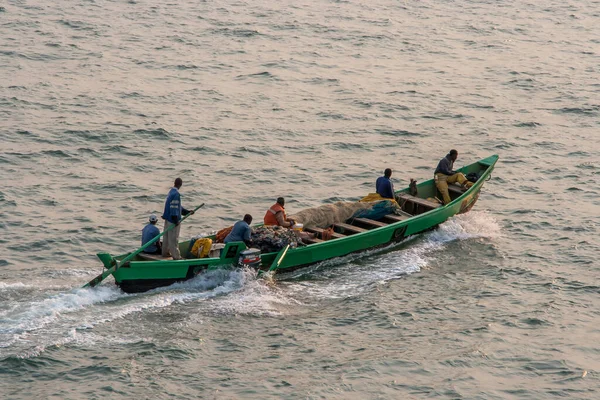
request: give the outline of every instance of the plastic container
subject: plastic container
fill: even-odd
[[[303,229],[303,224],[301,223],[296,223],[296,224],[292,226],[292,229],[296,231],[302,231]]]
[[[225,244],[219,243],[213,243],[208,257],[213,258],[219,258],[221,254],[221,250],[225,247]]]

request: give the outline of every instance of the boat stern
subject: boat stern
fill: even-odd
[[[97,257],[101,260],[105,268],[108,269],[115,265],[116,261],[111,254],[110,254],[106,252],[99,252],[101,253],[97,253]]]

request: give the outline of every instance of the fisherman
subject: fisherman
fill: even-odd
[[[249,243],[252,231],[250,227],[253,218],[250,214],[246,214],[241,221],[236,222],[233,227],[231,231],[224,240],[224,243],[227,243],[235,241],[242,241],[247,244]]]
[[[283,197],[279,197],[274,205],[269,208],[266,213],[264,217],[264,225],[268,226],[271,225],[280,226],[289,228],[293,228],[297,221],[287,217],[284,206],[285,204],[285,200]],[[310,233],[302,231],[297,233],[302,240],[309,239],[313,239],[317,237],[316,233]]]
[[[285,199],[283,197],[279,197],[274,205],[269,208],[266,213],[264,217],[264,225],[274,225],[286,227],[291,228],[296,222],[292,219],[288,219],[284,207],[285,203]]]
[[[165,203],[164,211],[162,217],[165,221],[164,227],[164,231],[175,225],[173,228],[164,234],[162,249],[162,255],[165,257],[172,256],[173,260],[178,260],[182,259],[178,245],[178,241],[180,230],[180,223],[182,216],[195,213],[193,210],[189,211],[181,206],[181,199],[179,191],[183,183],[181,178],[177,178],[174,182],[174,187],[170,189],[167,197]]]
[[[160,231],[156,224],[158,220],[157,216],[154,214],[149,215],[149,222],[142,230],[142,246],[143,246],[157,236],[160,235]],[[157,241],[143,250],[144,253],[153,254],[161,254],[161,241]]]
[[[394,188],[393,184],[391,180],[392,170],[388,167],[384,172],[384,176],[379,177],[376,181],[376,193],[380,195],[382,198],[391,199],[395,199],[394,192]]]
[[[473,184],[473,182],[468,181],[464,174],[453,170],[454,162],[457,160],[458,154],[457,150],[453,149],[442,159],[441,159],[434,173],[434,178],[436,186],[442,195],[444,204],[448,204],[452,201],[448,190],[448,184],[452,184],[457,182],[464,188],[470,188]]]

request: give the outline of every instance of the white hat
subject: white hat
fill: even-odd
[[[152,222],[157,222],[158,220],[157,216],[155,214],[151,214],[149,217],[149,221]]]

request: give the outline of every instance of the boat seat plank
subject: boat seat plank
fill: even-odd
[[[453,184],[449,184],[448,187],[449,192],[461,195],[467,190],[465,189],[464,189],[459,186]]]
[[[396,196],[402,199],[402,200],[409,201],[415,204],[422,206],[426,208],[433,209],[437,208],[441,206],[441,204],[417,197],[405,193],[401,193]]]
[[[387,223],[374,220],[366,218],[353,218],[352,220],[356,222],[359,222],[368,225],[376,227],[384,227],[388,225]]]
[[[414,215],[409,213],[402,210],[400,210],[396,211],[400,214],[395,214],[399,216],[404,216],[408,218],[413,217]],[[390,215],[396,215],[394,214],[387,214]]]
[[[311,227],[313,228],[305,228],[304,230],[306,231],[320,234],[322,238],[322,236],[324,229],[316,227]],[[332,238],[342,238],[348,236],[340,233],[334,232],[331,234]]]
[[[163,261],[172,260],[174,259],[170,256],[165,257],[159,254],[150,254],[141,252],[136,256],[146,261]]]
[[[398,222],[403,221],[413,216],[407,213],[403,213],[402,215],[390,214],[384,216],[384,219],[393,220],[391,221]],[[406,214],[408,215],[403,215]]]
[[[349,224],[343,223],[336,223],[332,226],[341,228],[345,231],[356,233],[366,232],[369,230],[361,228]]]
[[[323,242],[325,241],[317,238],[305,238],[307,239],[303,239],[303,242],[310,244],[314,244]]]

